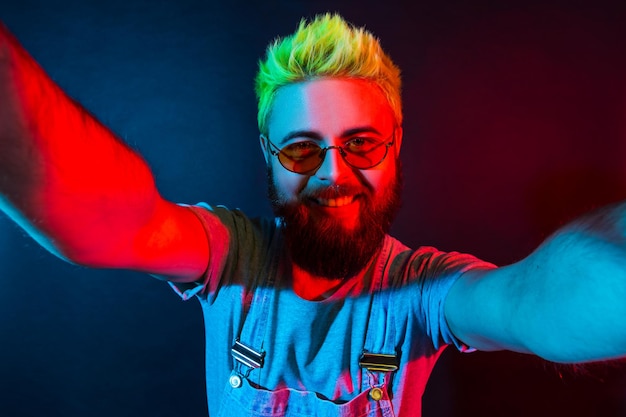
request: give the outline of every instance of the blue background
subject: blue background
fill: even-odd
[[[301,17],[325,11],[339,11],[349,20],[374,32],[404,72],[405,136],[402,155],[406,179],[404,205],[392,233],[410,246],[429,245],[472,253],[501,265],[520,259],[560,225],[593,207],[626,198],[626,77],[624,9],[620,4],[571,2],[485,2],[327,1],[153,1],[1,0],[0,18],[60,86],[146,158],[165,197],[178,202],[206,201],[244,209],[249,215],[268,215],[263,159],[258,146],[252,76],[268,41],[291,32]],[[203,323],[198,303],[180,301],[165,284],[133,272],[90,270],[62,263],[42,249],[6,218],[0,215],[0,416],[206,416],[203,355]],[[626,416],[626,378],[623,366],[593,367],[585,378],[530,357],[511,353],[462,354],[449,350],[437,366],[425,397],[424,416]]]

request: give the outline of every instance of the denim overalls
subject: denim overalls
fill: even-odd
[[[268,327],[269,312],[277,290],[272,283],[268,281],[267,285],[258,286],[254,291],[251,304],[233,349],[234,367],[225,387],[218,417],[248,416],[255,417],[303,417],[308,416],[331,417],[395,417],[389,395],[393,372],[392,368],[381,367],[384,369],[369,370],[361,365],[362,381],[359,394],[349,402],[338,403],[322,398],[314,392],[285,388],[270,391],[256,386],[249,377],[263,366],[272,367],[272,363],[263,363],[262,347],[265,333]],[[382,331],[384,335],[378,334],[382,329],[374,329],[371,323],[376,323],[375,315],[390,313],[383,308],[382,298],[389,293],[378,290],[372,296],[372,301],[365,340],[364,352],[377,353],[394,362],[396,357],[395,336],[394,326],[390,326]],[[382,275],[375,284],[374,288],[382,288]]]

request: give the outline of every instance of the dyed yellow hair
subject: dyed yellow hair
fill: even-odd
[[[265,58],[259,62],[259,69],[255,79],[255,90],[258,102],[258,112],[257,119],[260,132],[267,135],[267,125],[276,92],[283,85],[324,77],[340,77],[370,80],[380,87],[386,97],[395,116],[398,126],[402,124],[402,108],[400,92],[401,87],[400,70],[382,49],[378,39],[363,28],[357,28],[348,23],[339,15],[326,13],[315,17],[310,23],[303,18],[294,34],[277,39],[268,46]]]

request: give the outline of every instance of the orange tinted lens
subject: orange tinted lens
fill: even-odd
[[[356,168],[360,169],[364,169],[371,168],[379,164],[385,158],[387,151],[388,147],[385,143],[383,146],[379,146],[372,149],[366,153],[357,153],[345,152],[344,158],[348,164]]]
[[[312,170],[318,167],[321,162],[321,148],[317,145],[311,142],[302,142],[289,145],[282,149],[280,151],[278,156],[281,163],[285,168],[293,172],[300,173],[304,173]]]

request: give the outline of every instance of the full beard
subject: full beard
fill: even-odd
[[[312,191],[307,193],[301,192],[296,202],[287,203],[281,200],[274,183],[271,168],[268,169],[268,192],[275,214],[283,220],[287,247],[293,262],[306,271],[316,276],[330,279],[351,277],[363,270],[381,247],[401,204],[402,173],[399,159],[396,163],[396,174],[393,180],[382,189],[379,196],[374,195],[371,189],[362,190],[359,186],[360,209],[357,226],[348,230],[340,220],[330,216],[325,216],[314,218],[311,212],[311,197],[336,198],[351,194],[351,187],[338,185]]]

